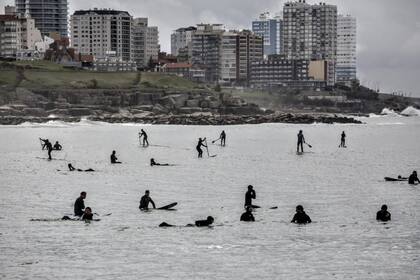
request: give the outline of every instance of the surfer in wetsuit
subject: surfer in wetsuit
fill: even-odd
[[[89,221],[93,220],[93,215],[92,211],[90,207],[86,207],[84,212],[81,218],[81,220],[89,220]]]
[[[311,223],[311,220],[309,216],[305,213],[304,208],[300,205],[299,204],[296,208],[296,213],[293,218],[291,222],[292,223],[302,224]]]
[[[151,199],[150,195],[150,191],[148,190],[146,190],[145,193],[146,194],[141,197],[139,208],[141,210],[148,210],[148,206],[150,202],[155,210],[156,209],[154,201]]]
[[[57,140],[53,147],[55,151],[56,150],[62,150],[62,146],[60,145],[58,141]]]
[[[45,139],[39,138],[42,143],[42,150],[44,150],[48,142],[49,144],[49,140],[47,139]]]
[[[110,157],[111,164],[121,164],[121,162],[119,162],[117,157],[116,156],[116,151],[114,151],[116,150],[112,151],[112,153]]]
[[[245,195],[245,201],[244,208],[253,207],[252,203],[252,199],[256,199],[256,194],[255,190],[254,190],[252,185],[249,185],[248,188],[248,190]]]
[[[208,216],[206,220],[198,220],[193,224],[188,224],[184,227],[195,227],[193,226],[200,227],[209,227],[214,222],[214,218],[212,216]],[[163,223],[159,224],[159,227],[175,227],[175,225],[169,224],[165,222],[161,222]]]
[[[252,213],[252,207],[248,207],[250,206],[246,207],[246,212],[243,213],[240,218],[240,221],[250,222],[254,222],[255,220],[255,219]]]
[[[202,151],[201,147],[207,147],[203,142],[207,139],[205,138],[199,138],[198,143],[196,147],[196,148],[198,152],[198,158],[202,158],[203,150]]]
[[[417,175],[417,172],[416,171],[412,171],[414,172],[409,176],[408,181],[408,183],[412,185],[416,184],[417,183],[415,182],[420,183],[420,181]]]
[[[86,192],[82,191],[84,192],[81,192],[79,198],[77,198],[74,204],[74,215],[79,217],[83,215],[84,213],[85,206],[84,204],[84,200],[86,197]]]
[[[303,143],[305,143],[305,140],[302,130],[300,130],[297,136],[298,139],[297,144],[297,153],[299,153],[299,146],[301,149],[302,154],[303,152]]]
[[[53,149],[53,147],[51,143],[48,139],[43,140],[43,139],[40,140],[44,142],[43,148],[42,148],[43,150],[45,146],[46,147],[48,151],[48,159],[51,160],[52,160],[51,153]]]
[[[81,172],[85,171],[83,172],[93,172],[96,171],[91,168],[85,170],[79,169],[75,169],[77,168],[73,167],[71,163],[68,164],[69,171],[73,171],[77,170],[77,171]]]
[[[169,164],[165,163],[167,164],[156,163],[153,157],[152,159],[151,157],[150,162],[150,166],[169,166]]]
[[[141,128],[141,133],[139,133],[139,141],[141,141],[141,137],[143,137],[143,147],[148,146],[149,146],[148,140],[148,136],[144,130],[142,129]]]
[[[392,220],[391,219],[391,215],[387,210],[387,205],[382,205],[381,210],[377,212],[376,219],[376,220],[384,222]]]
[[[344,131],[343,131],[341,135],[341,140],[340,147],[346,148],[344,147],[346,147],[345,142],[346,135]]]

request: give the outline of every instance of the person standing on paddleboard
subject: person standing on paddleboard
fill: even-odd
[[[85,212],[84,209],[85,209],[84,200],[86,197],[86,192],[82,191],[84,192],[81,192],[79,198],[77,198],[74,204],[74,215],[77,216],[81,217]]]
[[[302,154],[303,152],[303,143],[305,143],[305,139],[303,133],[303,132],[304,131],[300,130],[297,136],[298,139],[297,144],[297,153],[299,153],[299,146],[301,149]]]
[[[196,148],[198,152],[198,158],[202,158],[203,152],[204,151],[200,148],[203,147],[207,147],[203,142],[207,139],[205,138],[199,138],[198,143],[196,147]]]
[[[344,148],[346,147],[345,142],[346,135],[344,131],[343,131],[341,135],[341,140],[340,147]]]
[[[252,199],[256,199],[256,194],[255,190],[254,190],[252,185],[249,185],[248,188],[248,190],[245,195],[245,203],[244,205],[245,209],[249,207],[253,207],[252,203]]]
[[[225,146],[226,138],[226,134],[224,130],[223,130],[220,135],[221,145],[222,146],[224,147]]]
[[[150,202],[155,210],[156,208],[154,201],[151,199],[150,195],[150,191],[148,190],[147,190],[145,191],[145,195],[141,197],[139,208],[141,210],[148,210],[148,206]]]
[[[148,137],[148,136],[144,130],[142,129],[141,128],[141,133],[139,133],[139,141],[141,141],[141,137],[143,137],[143,147],[148,146],[149,146]]]

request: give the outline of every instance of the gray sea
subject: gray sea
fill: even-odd
[[[405,182],[385,182],[383,176],[407,176],[414,170],[420,171],[420,117],[377,116],[363,119],[364,125],[316,124],[304,125],[270,124],[220,127],[206,126],[179,126],[95,123],[86,121],[70,124],[58,122],[0,127],[0,279],[324,279],[420,279],[420,186],[410,186]],[[72,214],[74,201],[82,190],[87,192],[86,205],[91,207],[101,221],[92,223],[54,220]],[[254,212],[256,223],[245,223],[238,221],[243,209],[244,195],[249,184],[253,185],[257,195],[254,203],[262,207]],[[195,146],[198,137],[217,138],[223,128],[227,134],[227,147],[209,143],[209,153],[217,157],[196,158]],[[177,201],[176,211],[161,211],[139,212],[139,199],[147,188],[158,207]],[[162,221],[181,226],[209,216],[216,217],[213,228],[158,228]],[[65,150],[53,153],[54,160],[48,162],[46,151],[41,151],[39,136],[60,141]],[[314,223],[302,226],[290,223],[297,204],[302,204]],[[296,135],[301,128],[311,146],[303,155],[296,155]],[[374,217],[382,204],[387,204],[393,220],[386,224],[377,222]],[[148,132],[151,146],[144,148],[139,145],[138,132],[142,128]],[[68,162],[79,168],[92,168],[98,171],[91,173],[66,171]],[[149,167],[149,161],[152,156],[157,162],[177,164],[170,167]],[[113,149],[123,164],[112,166],[108,160]],[[347,134],[347,148],[338,148],[342,130]]]

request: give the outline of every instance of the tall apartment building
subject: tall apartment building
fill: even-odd
[[[252,62],[263,59],[263,38],[250,31],[225,31],[221,25],[216,25],[200,24],[196,32],[193,37],[192,45],[193,47],[192,64],[205,70],[207,81],[228,84],[248,84]]]
[[[68,0],[15,0],[15,4],[17,13],[23,16],[30,17],[34,19],[36,28],[40,30],[42,35],[48,36],[50,32],[58,32],[61,36],[66,37],[68,36]]]
[[[328,78],[327,85],[334,85],[335,81],[335,66],[337,50],[337,7],[333,5],[328,5],[324,3],[313,5],[308,4],[303,0],[296,2],[286,2],[283,9],[283,27],[284,53],[288,59],[323,60],[329,61]]]
[[[192,39],[193,35],[197,29],[196,27],[191,26],[184,28],[180,28],[174,31],[171,35],[171,54],[177,56],[180,54],[180,49],[184,49],[187,48],[191,53]]]
[[[136,18],[133,20],[132,31],[132,60],[136,62],[139,68],[147,67],[150,60],[157,61],[159,52],[159,38],[158,27],[152,27],[148,26],[148,18]]]
[[[258,19],[254,20],[252,23],[252,31],[256,34],[264,38],[264,56],[268,57],[269,55],[278,54],[282,53],[282,20],[278,17],[271,17],[269,12],[260,14]]]
[[[71,18],[71,37],[72,45],[79,54],[86,55],[93,55],[96,59],[106,57],[108,52],[114,52],[119,59],[123,61],[131,61],[131,31],[132,17],[127,11],[121,11],[101,9],[95,9],[93,10],[81,10],[75,11]]]
[[[350,86],[351,82],[357,79],[357,62],[356,53],[357,35],[357,31],[356,18],[349,15],[339,15],[337,22],[337,52],[336,75],[336,82]]]
[[[210,82],[218,82],[220,78],[220,51],[222,39],[222,36],[225,31],[221,24],[198,24],[197,29],[192,39],[192,56],[191,60],[193,65],[205,70],[206,76],[206,80]]]
[[[16,57],[19,52],[26,51],[34,51],[36,48],[36,43],[42,42],[42,37],[40,32],[35,26],[35,20],[31,18],[27,18],[17,15],[16,15],[14,7],[10,6],[5,6],[5,15],[0,15],[0,57]]]

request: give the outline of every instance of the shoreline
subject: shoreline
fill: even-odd
[[[29,116],[4,116],[0,117],[0,125],[19,125],[26,122],[35,123],[46,123],[50,121],[59,121],[76,123],[83,120],[94,121],[109,123],[133,123],[146,124],[169,125],[238,125],[251,124],[274,123],[305,124],[319,123],[332,124],[336,123],[355,124],[362,124],[364,123],[350,116],[316,113],[312,114],[308,113],[275,113],[273,114],[239,115],[201,114],[189,114],[165,115],[161,114],[155,115],[120,115],[122,114],[77,117],[69,116],[43,117]]]

